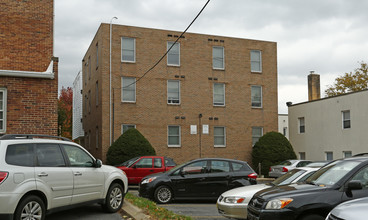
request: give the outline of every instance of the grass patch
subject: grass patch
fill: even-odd
[[[130,193],[127,193],[125,197],[126,201],[127,200],[134,205],[140,208],[144,211],[144,213],[150,216],[152,220],[165,220],[169,219],[174,220],[194,220],[190,217],[181,215],[178,215],[174,213],[173,212],[161,207],[159,207],[153,202],[147,199],[139,197],[137,197]]]

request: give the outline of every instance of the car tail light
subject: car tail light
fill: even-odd
[[[284,166],[282,172],[288,172],[288,169],[285,167]]]
[[[269,171],[272,171],[272,168],[270,166]]]
[[[0,184],[7,178],[8,174],[8,172],[0,172]]]
[[[257,179],[258,175],[256,173],[252,173],[247,176],[252,179]]]

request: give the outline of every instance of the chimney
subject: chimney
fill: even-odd
[[[308,93],[309,101],[317,100],[321,98],[320,93],[320,75],[318,74],[314,74],[314,71],[310,71],[310,73],[308,76]]]

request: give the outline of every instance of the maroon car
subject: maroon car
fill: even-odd
[[[139,184],[142,178],[148,175],[155,173],[167,171],[176,166],[176,164],[173,160],[172,158],[160,156],[143,156],[139,157],[136,157],[129,160],[117,166],[117,167],[125,172],[128,178],[128,184]]]

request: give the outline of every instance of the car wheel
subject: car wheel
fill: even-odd
[[[111,185],[107,193],[104,205],[103,206],[104,210],[109,213],[113,213],[116,212],[122,208],[124,196],[123,191],[123,189],[121,185],[117,183],[115,183]]]
[[[26,220],[30,219],[39,220],[44,220],[46,211],[45,205],[43,201],[37,196],[31,195],[32,196],[28,196],[21,200],[21,201],[18,205],[15,211],[15,215],[14,220]]]
[[[309,214],[311,215],[306,215],[299,219],[302,220],[325,220],[325,217],[322,216],[317,214]]]
[[[168,186],[162,185],[163,186],[159,186],[155,191],[154,196],[156,202],[159,203],[163,204],[168,203],[171,201],[173,196],[172,191]]]

